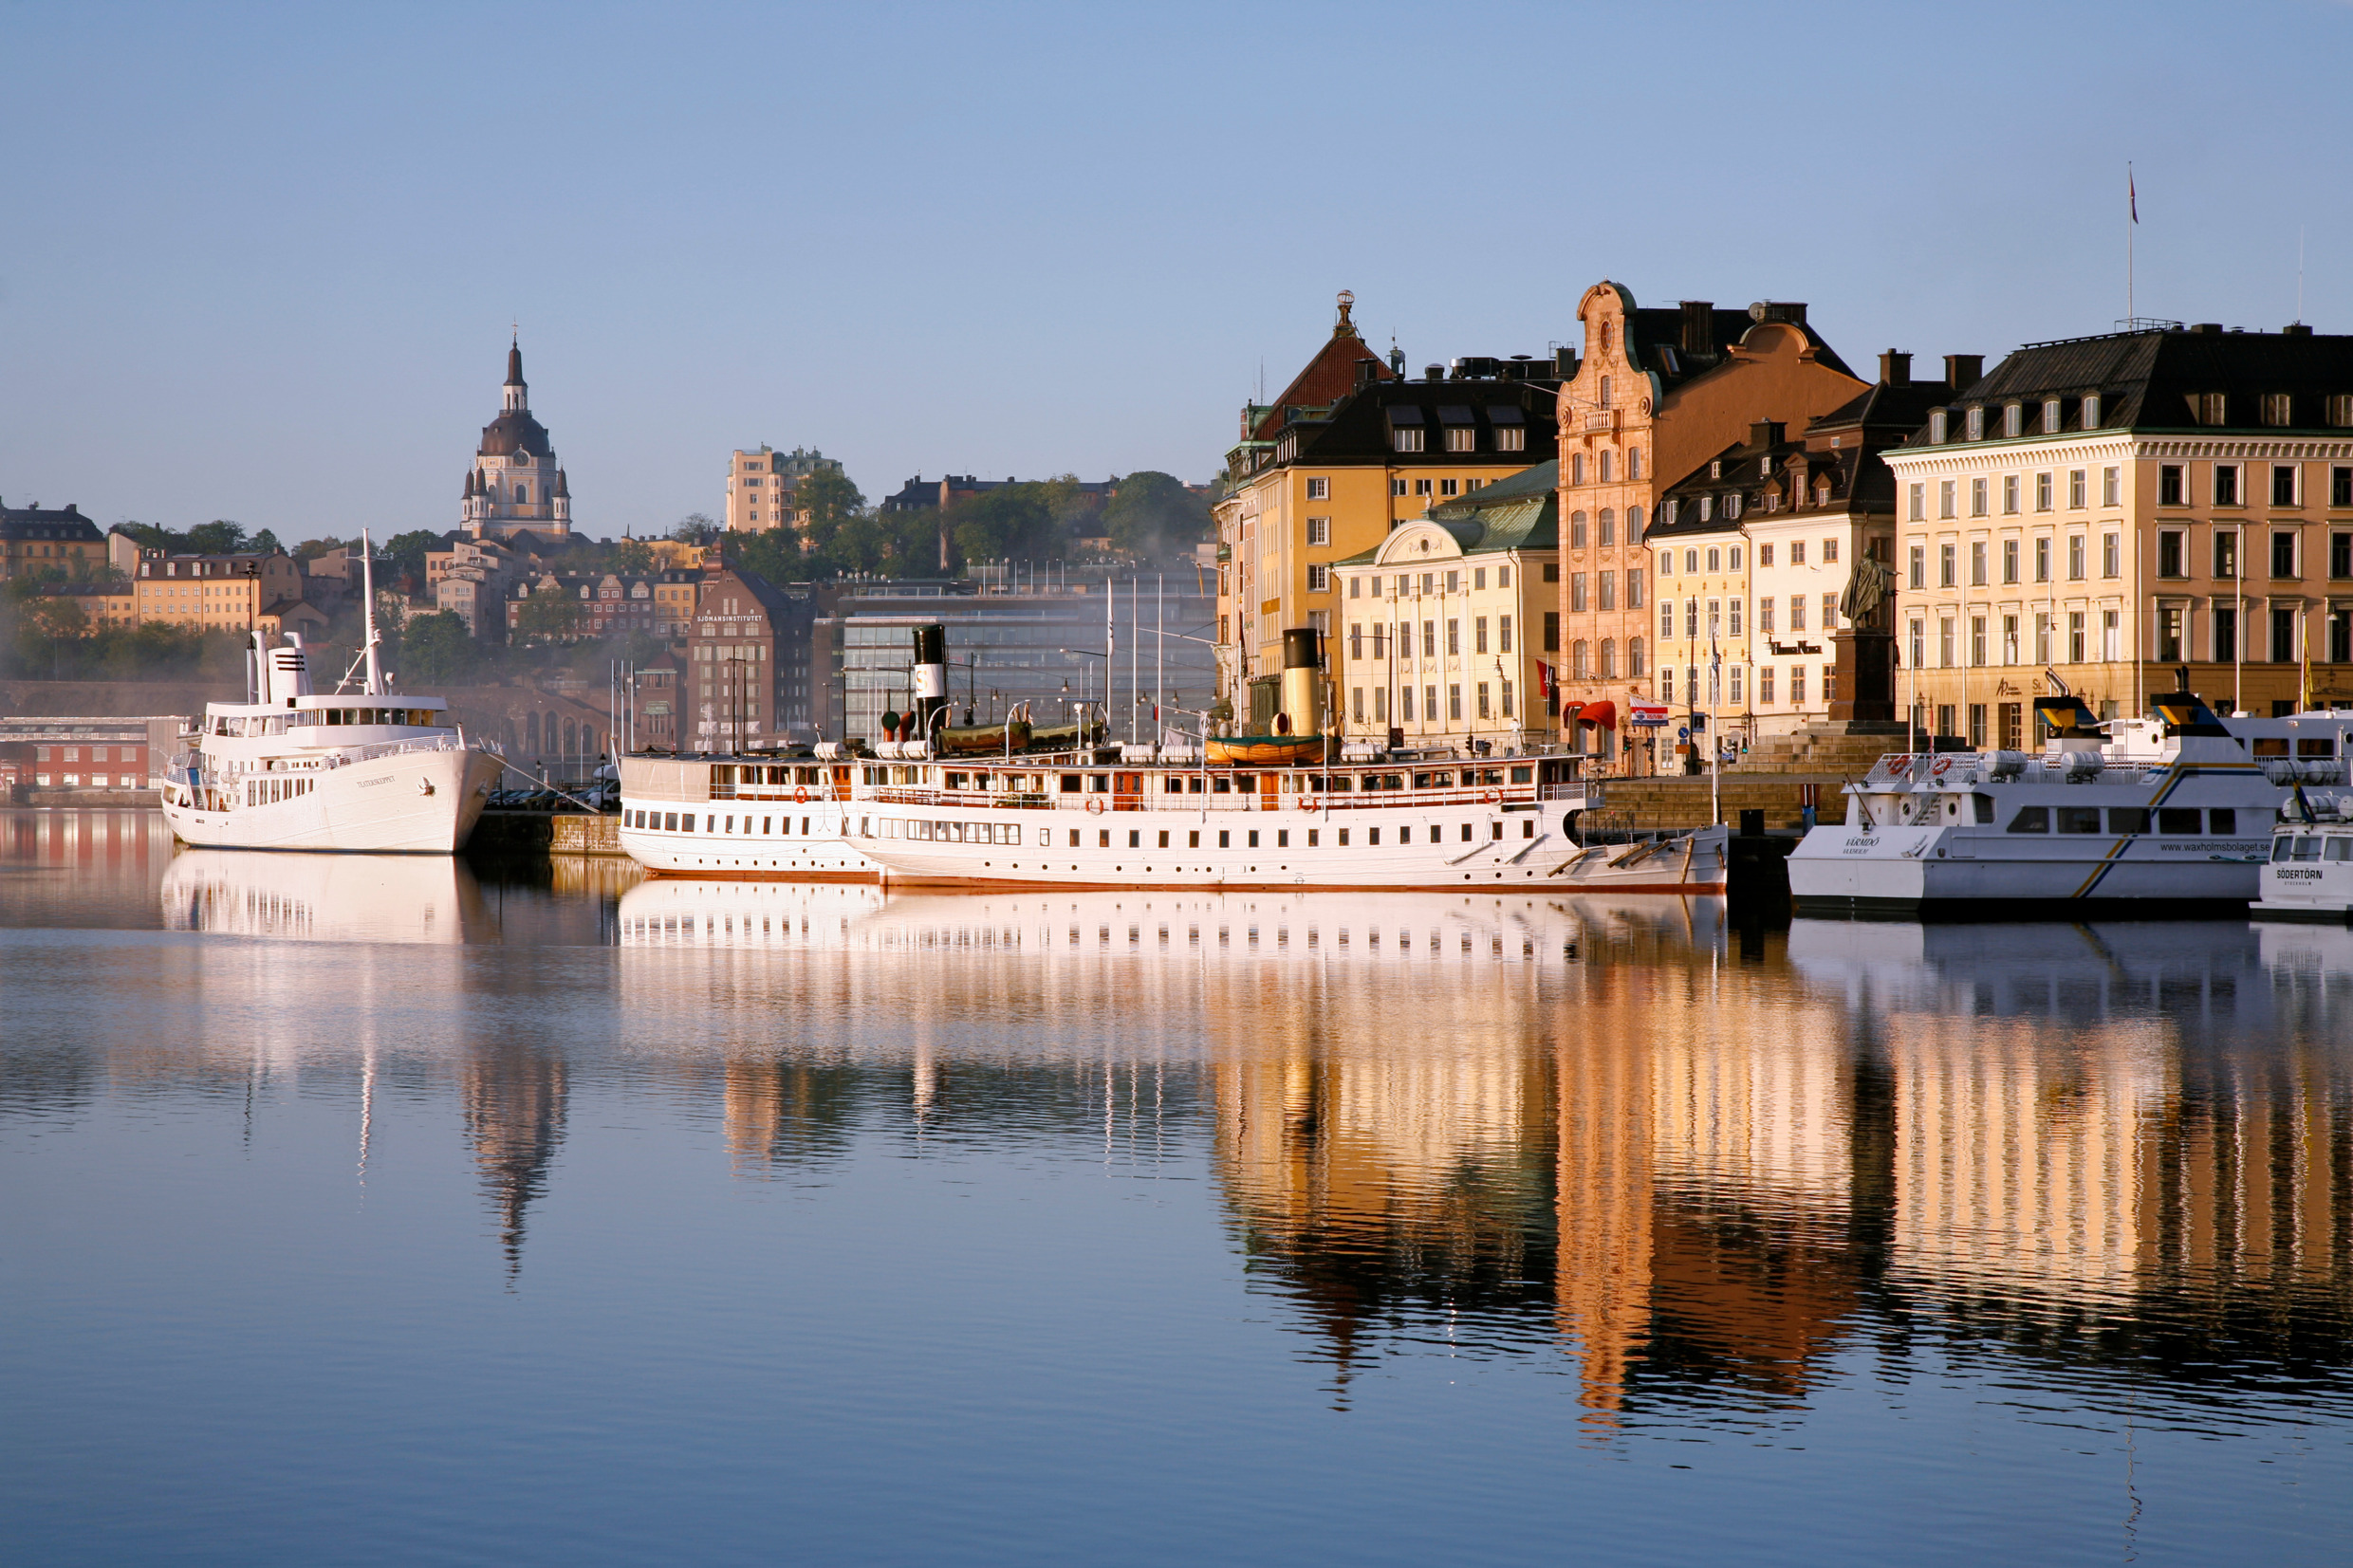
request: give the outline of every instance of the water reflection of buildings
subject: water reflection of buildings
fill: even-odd
[[[2251,1347],[2294,1345],[2344,1364],[2353,1293],[2353,1107],[2335,1035],[2277,1027],[2282,1007],[2303,1017],[2353,997],[2353,950],[2300,997],[2258,962],[2251,934],[2180,928],[1955,933],[1802,928],[1789,943],[1793,966],[1726,964],[1709,950],[1581,964],[1547,1010],[1501,1011],[1473,988],[1422,996],[1436,1016],[1471,1011],[1486,1047],[1464,1055],[1382,1028],[1386,996],[1334,997],[1327,1028],[1267,1051],[1235,1050],[1216,1067],[1220,1174],[1252,1256],[1348,1365],[1375,1339],[1411,1341],[1416,1305],[1448,1314],[1550,1301],[1592,1420],[1717,1387],[1768,1406],[1800,1397],[1867,1302],[1905,1301],[1956,1331],[2089,1355],[2131,1353],[2175,1369],[2213,1358],[2194,1339],[2225,1329]]]

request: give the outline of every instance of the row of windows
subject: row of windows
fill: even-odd
[[[1507,678],[1493,685],[1484,681],[1473,683],[1472,696],[1477,720],[1516,719],[1514,682]],[[1409,684],[1397,687],[1399,723],[1440,722],[1440,688],[1435,684],[1422,686],[1417,718],[1415,686]],[[1371,705],[1367,709],[1367,688],[1351,688],[1350,707],[1354,723],[1386,725],[1390,718],[1388,687],[1370,688]],[[1460,683],[1447,685],[1444,718],[1451,723],[1465,719],[1465,687]]]
[[[2299,529],[2275,529],[2270,532],[2269,546],[2270,577],[2277,581],[2302,578],[2302,535]],[[2212,535],[2211,577],[2233,581],[2240,576],[2240,552],[2244,528],[2217,524]],[[2161,579],[2182,579],[2190,576],[2190,535],[2185,529],[2164,529],[2158,534],[2157,575]],[[2339,531],[2329,535],[2327,566],[2330,579],[2353,579],[2353,532]]]
[[[1440,572],[1399,573],[1394,580],[1394,593],[1400,599],[1416,597],[1417,585],[1419,596],[1434,596],[1440,592],[1451,595],[1463,591],[1464,573],[1460,568]],[[1353,576],[1349,579],[1348,597],[1355,600],[1363,597],[1362,591],[1367,581],[1373,584],[1373,597],[1380,598],[1385,579],[1379,577]],[[1468,570],[1472,591],[1484,591],[1488,585],[1489,568],[1475,567]],[[1494,567],[1496,587],[1506,589],[1511,587],[1512,568],[1508,563]],[[1547,581],[1555,581],[1554,568],[1547,567]]]
[[[2043,471],[2033,474],[2033,510],[2047,513],[2056,509],[2054,472]],[[2002,514],[2018,515],[2022,509],[2022,474],[2010,474],[1999,477]],[[1968,480],[1971,516],[1989,516],[1992,479],[1981,475]],[[2088,507],[2087,470],[2073,470],[2066,475],[2067,508],[2084,509]],[[1959,480],[1943,480],[1937,486],[1938,519],[1956,517]],[[2120,507],[2121,469],[2109,467],[2102,470],[2102,506]],[[1926,484],[1918,481],[1907,488],[1907,516],[1910,521],[1926,521]]]
[[[2106,807],[2106,833],[2114,835],[2146,834],[2232,837],[2238,835],[2237,808],[2167,807]],[[2103,833],[2103,807],[2084,805],[2026,805],[2014,812],[2005,831],[2012,833],[2097,835]],[[1993,798],[1984,795],[1973,795],[1973,818],[1977,823],[1990,824],[1995,820]]]
[[[2033,417],[2038,425],[2037,434],[2057,434],[2063,430],[2064,399],[2053,397],[2043,399]],[[2013,401],[2000,408],[2001,433],[2006,438],[2017,438],[2027,434],[2028,404]],[[2079,398],[2080,428],[2086,431],[2101,428],[2102,401],[2099,394],[2088,394]],[[1986,408],[1980,404],[1964,410],[1964,428],[1968,441],[1983,440],[1986,434]],[[1940,444],[1949,440],[1949,409],[1936,409],[1930,414],[1930,442]]]
[[[1617,515],[1615,509],[1604,507],[1596,514],[1593,542],[1603,548],[1613,546],[1617,542]],[[1588,542],[1587,514],[1578,509],[1571,513],[1569,521],[1569,548],[1585,549]],[[1625,536],[1629,545],[1640,544],[1643,526],[1642,507],[1629,507],[1625,514]]]
[[[1706,705],[1712,707],[1728,702],[1736,707],[1746,704],[1746,665],[1734,663],[1707,669]],[[1806,705],[1809,666],[1792,664],[1788,667],[1788,703],[1794,707]],[[1760,705],[1778,705],[1776,666],[1757,666],[1756,702]],[[1702,670],[1695,665],[1684,668],[1681,689],[1686,702],[1699,705]],[[1658,677],[1658,701],[1676,702],[1677,687],[1675,668],[1662,665]],[[1825,664],[1820,666],[1820,700],[1825,704],[1835,699],[1836,665]]]
[[[1372,623],[1369,639],[1363,623],[1352,622],[1349,629],[1349,658],[1362,660],[1368,642],[1373,659],[1387,658],[1391,630],[1386,622]],[[1415,622],[1398,622],[1394,634],[1396,650],[1400,660],[1410,663],[1413,657]],[[1440,621],[1429,619],[1419,621],[1423,659],[1436,659]],[[1496,618],[1497,636],[1493,653],[1513,653],[1512,617],[1507,615]],[[1472,618],[1474,654],[1490,654],[1489,617]],[[1450,618],[1443,622],[1448,657],[1460,656],[1462,620]]]
[[[1960,587],[1959,544],[1948,541],[1937,545],[1936,586],[1944,588]],[[1991,543],[1981,540],[1969,542],[1969,586],[1990,586]],[[2078,534],[2066,538],[2066,580],[2086,581],[2088,537]],[[2021,581],[2021,540],[2007,539],[2000,542],[2000,583],[2014,584]],[[2101,540],[2101,577],[2113,580],[2121,577],[2121,535],[2108,532]],[[1928,586],[1928,545],[1915,543],[1909,546],[1907,581],[1910,588],[1920,591]],[[2032,541],[2032,581],[2051,582],[2053,539],[2043,536]]]
[[[1969,617],[1965,660],[1959,639],[1959,622],[1950,616],[1939,618],[1935,661],[1930,660],[1925,619],[1909,621],[1909,657],[1913,668],[2002,665],[2020,665],[2022,616],[2012,613],[1998,617],[1998,641],[1988,641],[1995,621],[1984,614]],[[2121,611],[2104,608],[2095,624],[2090,611],[2066,611],[2064,623],[2051,612],[2035,612],[2030,620],[2034,664],[2090,662],[2095,655],[2103,662],[2122,658]]]
[[[2353,617],[2334,606],[2326,612],[2315,639],[2307,616],[2294,607],[2272,607],[2269,613],[2269,662],[2298,663],[2307,655],[2336,664],[2353,662]],[[2265,656],[2251,645],[2241,648],[2239,608],[2233,604],[2210,608],[2206,618],[2206,660],[2220,663]],[[2191,614],[2186,606],[2160,606],[2157,613],[2157,658],[2175,663],[2196,658]]]
[[[1807,565],[1807,540],[1788,540],[1788,564],[1794,567]],[[1820,562],[1824,564],[1836,564],[1841,558],[1841,541],[1835,537],[1826,537],[1821,540]],[[1761,542],[1757,544],[1757,565],[1762,569],[1776,565],[1776,543]]]
[[[1443,430],[1443,450],[1452,452],[1472,452],[1478,450],[1477,433],[1474,427],[1451,426]],[[1391,431],[1392,450],[1401,453],[1416,453],[1425,451],[1425,432],[1419,427],[1399,427]],[[1498,426],[1493,429],[1494,451],[1501,452],[1526,452],[1526,429],[1521,426]]]
[[[1618,482],[1616,453],[1605,448],[1596,453],[1591,467],[1594,482],[1605,484]],[[1568,461],[1568,482],[1570,486],[1582,486],[1588,482],[1588,465],[1585,453],[1579,452],[1570,453]],[[1626,452],[1624,480],[1637,483],[1643,478],[1643,461],[1641,450],[1634,447]],[[1603,407],[1607,407],[1605,391]]]
[[[2269,465],[2270,504],[2274,507],[2301,507],[2305,503],[2303,464],[2278,463]],[[2234,507],[2247,503],[2242,464],[2214,464],[2210,483],[2214,506]],[[2186,466],[2162,464],[2159,469],[2158,503],[2161,507],[2189,505]],[[2337,466],[2330,469],[2327,504],[2332,507],[2353,507],[2353,466]]]
[[[1598,663],[1589,656],[1592,645],[1584,639],[1578,639],[1571,646],[1569,662],[1572,677],[1579,679],[1613,679],[1618,677],[1618,644],[1615,638],[1600,639]],[[1626,642],[1626,676],[1640,679],[1646,674],[1643,638],[1634,637]]]
[[[1742,545],[1735,544],[1729,546],[1695,547],[1686,548],[1682,553],[1682,569],[1686,575],[1701,572],[1703,559],[1706,572],[1713,574],[1727,569],[1737,572],[1743,569],[1744,551]],[[1669,548],[1659,551],[1658,571],[1661,578],[1676,575],[1676,550]]]
[[[1712,640],[1722,636],[1743,636],[1743,599],[1736,597],[1728,600],[1709,599],[1703,601],[1695,597],[1683,600],[1683,636],[1687,641],[1699,638],[1704,624],[1706,637]],[[1775,635],[1782,630],[1799,634],[1807,630],[1809,595],[1788,595],[1787,628],[1777,626],[1776,598],[1763,597],[1757,600],[1757,632],[1761,635]],[[1824,633],[1837,630],[1838,596],[1830,592],[1819,596],[1820,613],[1819,627]],[[1676,604],[1669,600],[1661,603],[1659,629],[1662,641],[1676,638]]]

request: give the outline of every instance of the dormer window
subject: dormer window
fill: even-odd
[[[1703,495],[1698,498],[1699,520],[1704,523],[1712,520],[1714,512],[1714,497],[1710,495]]]
[[[1709,475],[1712,480],[1720,480],[1723,476],[1723,464],[1720,460],[1712,460],[1710,465]]]
[[[2260,400],[2261,420],[2266,426],[2284,427],[2291,424],[2292,397],[2288,393],[2264,394]]]
[[[2048,398],[2043,402],[2041,431],[2047,434],[2056,434],[2062,431],[2062,404],[2059,398]]]
[[[1980,406],[1972,406],[1965,413],[1965,435],[1968,440],[1974,441],[1983,439],[1985,431],[1984,409]]]
[[[2099,429],[2101,420],[2101,397],[2098,393],[2088,394],[2081,400],[2081,427],[2085,430]]]
[[[1829,504],[1831,496],[1831,485],[1825,480],[1818,483],[1815,489],[1815,506],[1826,508]]]
[[[1742,498],[1738,491],[1727,493],[1725,500],[1725,513],[1728,520],[1737,520],[1741,514]]]
[[[2023,405],[2016,403],[2006,404],[2003,411],[2003,433],[2006,437],[2014,438],[2024,434],[2024,415]]]
[[[2203,425],[2219,426],[2227,423],[2227,396],[2221,393],[2189,394],[2189,401],[2194,421]]]
[[[1931,412],[1929,433],[1929,438],[1932,443],[1942,444],[1948,440],[1948,412],[1943,409],[1937,409]]]

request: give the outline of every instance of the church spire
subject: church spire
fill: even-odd
[[[504,394],[504,409],[508,412],[528,412],[528,390],[523,374],[518,332],[511,342]]]

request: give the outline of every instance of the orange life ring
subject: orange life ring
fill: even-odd
[[[1312,813],[1321,809],[1321,802],[1316,797],[1308,797],[1302,800],[1300,803],[1300,809]]]
[[[1102,814],[1106,808],[1103,799],[1100,796],[1091,796],[1086,800],[1084,809],[1090,814]]]
[[[806,803],[811,799],[806,786],[796,787],[794,798],[798,803]]]
[[[1940,754],[1932,765],[1930,770],[1932,778],[1941,778],[1952,766],[1952,756]]]
[[[1483,803],[1492,805],[1499,803],[1500,800],[1499,792],[1490,790],[1481,797]]]

